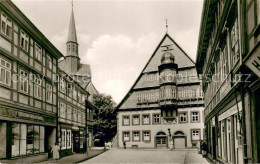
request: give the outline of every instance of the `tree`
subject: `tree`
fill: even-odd
[[[93,118],[94,118],[94,123],[93,127],[94,139],[100,140],[95,144],[98,146],[103,146],[105,142],[111,141],[116,134],[117,130],[117,124],[116,113],[113,112],[116,105],[116,103],[115,103],[110,95],[101,94],[97,94],[93,96],[93,102],[94,104],[97,108],[97,110],[95,110]]]

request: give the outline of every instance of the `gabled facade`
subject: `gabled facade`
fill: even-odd
[[[33,24],[10,0],[0,1],[0,70],[0,146],[0,159],[12,159],[12,162],[17,162],[15,159],[25,162],[30,162],[42,160],[48,158],[49,147],[56,143],[57,107],[57,96],[58,88],[55,77],[58,71],[58,59],[63,56],[52,44]]]
[[[123,147],[123,142],[126,142],[126,147],[152,148],[169,147],[170,140],[173,140],[175,149],[176,148],[196,147],[198,142],[203,139],[203,98],[202,89],[197,74],[194,62],[189,57],[177,44],[170,36],[166,33],[139,76],[135,83],[119,105],[116,107],[117,112],[118,132],[117,130],[118,144],[119,147]]]
[[[260,123],[259,103],[260,89],[259,76],[260,78],[260,49],[259,45],[260,41],[260,0],[245,0],[241,1],[235,0],[205,0],[203,7],[202,18],[197,55],[197,70],[203,77],[203,90],[205,94],[205,109],[204,113],[205,117],[206,137],[208,148],[208,157],[216,161],[223,163],[260,163],[260,139],[259,135]]]

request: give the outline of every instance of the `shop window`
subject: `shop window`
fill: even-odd
[[[129,116],[123,116],[123,125],[130,125],[130,121]]]
[[[28,93],[28,73],[26,71],[22,70],[20,70],[20,83],[19,81],[20,85],[20,91],[26,93]]]
[[[134,115],[133,118],[133,125],[139,125],[140,123],[139,115]]]
[[[1,15],[1,32],[9,38],[12,39],[12,22],[3,12]]]
[[[43,126],[34,125],[30,125],[14,123],[12,125],[12,157],[27,155],[41,153],[39,152],[44,152],[44,137],[45,133],[44,128]]]
[[[153,123],[156,124],[160,124],[160,114],[154,114],[153,117]]]
[[[150,131],[143,131],[143,141],[150,141],[151,140]]]
[[[61,143],[61,149],[66,149],[66,137],[67,137],[66,133],[66,129],[62,129],[61,132],[61,136],[62,142],[61,140],[62,145]]]
[[[27,34],[23,31],[21,29],[20,36],[20,47],[26,51],[27,52],[28,52],[28,48],[29,38]]]
[[[186,123],[188,121],[187,118],[187,112],[180,112],[179,115],[179,122],[182,123]]]
[[[123,132],[123,141],[130,141],[130,132]]]
[[[71,130],[68,130],[67,128],[67,149],[70,149],[71,147],[71,143],[72,145],[71,140]]]
[[[149,115],[143,115],[143,124],[150,124],[150,119]]]
[[[11,63],[6,60],[2,58],[0,58],[0,83],[10,86],[11,86]]]
[[[85,137],[84,136],[84,132],[82,131],[80,131],[80,148],[83,148],[84,146]]]

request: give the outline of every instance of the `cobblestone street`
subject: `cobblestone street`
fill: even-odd
[[[121,149],[112,149],[96,157],[83,162],[84,164],[86,163],[90,164],[99,163],[209,163],[206,159],[202,158],[202,156],[195,150],[182,150],[170,151],[166,149],[157,150],[155,149],[150,149],[148,150],[144,149],[140,150],[132,149],[127,150]]]

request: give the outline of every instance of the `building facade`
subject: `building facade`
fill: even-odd
[[[61,148],[61,157],[64,156],[70,155],[74,152],[75,153],[86,152],[86,138],[87,134],[86,121],[86,116],[87,112],[86,105],[86,100],[89,95],[89,93],[70,77],[66,73],[59,69],[59,81],[58,104],[58,135],[59,141]]]
[[[165,148],[170,147],[171,140],[174,144],[174,148],[186,148],[197,147],[199,141],[203,139],[203,95],[200,81],[198,78],[194,62],[189,57],[177,44],[170,36],[166,33],[133,86],[116,109],[117,113],[117,139],[119,147],[123,147],[123,142],[126,142],[126,147],[133,148]]]
[[[260,0],[244,0],[246,1],[230,0],[225,1],[223,0],[205,0],[203,7],[202,17],[199,40],[197,55],[197,69],[199,74],[203,75],[203,90],[205,94],[205,111],[204,111],[206,131],[206,137],[208,148],[208,157],[214,160],[224,163],[259,163],[260,146],[259,129],[260,125],[259,118],[259,91],[260,86],[259,79],[260,47],[259,49],[260,34]]]
[[[70,155],[74,152],[85,152],[92,146],[93,129],[92,131],[93,119],[93,111],[95,108],[91,101],[91,93],[96,92],[95,88],[91,82],[90,76],[82,76],[83,73],[78,76],[82,78],[86,78],[85,81],[76,81],[74,74],[71,75],[69,71],[61,69],[58,60],[64,56],[33,24],[10,0],[0,1],[0,95],[0,158],[1,162],[9,162],[6,160],[12,160],[12,162],[34,162],[46,160],[49,156],[51,148],[56,141],[61,147],[60,156]],[[75,40],[72,35],[75,31],[75,25],[73,11],[70,25],[69,38],[67,44],[69,50],[69,54],[75,55],[78,50],[74,48]],[[79,63],[80,72],[90,72],[90,67]],[[70,66],[75,66],[72,62]],[[72,56],[71,60],[75,60]]]
[[[63,93],[65,97],[66,95],[68,100],[72,93],[73,100],[72,104],[79,103],[77,111],[77,118],[74,119],[74,117],[72,114],[72,123],[74,120],[74,126],[72,126],[72,131],[76,132],[71,134],[75,138],[71,141],[75,144],[73,148],[68,148],[74,152],[80,152],[85,151],[83,142],[83,138],[85,138],[84,142],[86,142],[87,148],[90,149],[93,145],[93,113],[96,108],[93,104],[93,95],[98,93],[93,84],[91,78],[91,70],[90,65],[81,63],[79,55],[78,50],[79,45],[77,39],[76,27],[74,15],[73,6],[72,8],[69,27],[68,38],[66,44],[67,55],[59,60],[58,64],[61,71],[63,75],[61,76],[69,76],[78,89],[72,91],[72,87],[74,89],[76,88],[72,86],[67,82],[65,81],[66,84],[62,84],[65,86],[64,90],[67,90]],[[84,126],[86,126],[86,133],[82,131],[84,131]],[[78,141],[81,144],[77,144]],[[85,106],[87,108],[84,110]],[[75,139],[80,138],[82,139]]]
[[[24,157],[41,158],[47,158],[48,146],[54,144],[56,140],[56,121],[57,107],[56,96],[58,91],[56,80],[54,75],[58,73],[58,59],[63,56],[37,28],[32,23],[10,0],[0,2],[0,20],[1,24],[0,31],[0,70],[0,131],[0,159],[7,159]]]

